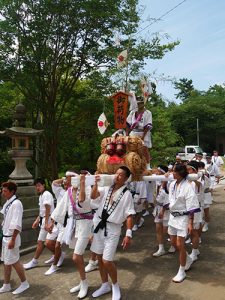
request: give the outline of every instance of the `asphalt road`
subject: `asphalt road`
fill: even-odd
[[[225,193],[224,189],[225,185],[224,179],[216,188],[214,195],[214,202],[210,209],[211,213],[211,221],[209,231],[202,235],[202,243],[200,247],[200,253],[199,260],[195,262],[190,270],[187,274],[187,278],[180,284],[171,282],[172,277],[176,275],[179,266],[177,254],[168,254],[158,258],[152,257],[152,253],[156,251],[155,230],[152,216],[145,217],[145,222],[142,228],[135,232],[132,245],[128,251],[124,251],[119,247],[116,257],[116,263],[118,267],[118,277],[122,292],[122,299],[135,300],[219,300],[225,300]],[[30,289],[20,295],[15,296],[10,293],[0,295],[0,300],[13,299],[61,299],[65,300],[70,299],[77,299],[76,295],[71,295],[68,290],[79,283],[79,277],[75,267],[71,259],[72,254],[71,250],[66,249],[66,257],[63,265],[58,272],[50,276],[45,276],[44,273],[48,268],[43,262],[50,257],[50,253],[46,249],[39,260],[39,266],[26,272],[28,280],[30,284]],[[91,294],[100,285],[100,278],[98,270],[87,274],[87,278],[90,286],[87,299],[92,299]],[[11,283],[14,290],[19,284],[19,279],[13,270]],[[21,261],[26,262],[32,258],[32,252],[21,257]],[[3,271],[3,266],[1,263],[0,268],[0,285],[2,285]],[[112,298],[110,294],[98,298],[104,300]],[[85,254],[85,260],[88,261],[89,257],[88,249]],[[165,247],[169,248],[169,242]],[[190,253],[190,244],[188,248]]]

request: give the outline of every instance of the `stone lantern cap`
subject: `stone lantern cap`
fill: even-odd
[[[44,131],[42,130],[37,130],[32,128],[18,127],[12,127],[10,128],[6,128],[5,131],[0,131],[0,135],[5,136],[10,136],[8,137],[17,136],[28,136],[33,137],[39,135]]]

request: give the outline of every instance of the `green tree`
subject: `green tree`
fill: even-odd
[[[216,135],[224,133],[225,129],[225,89],[223,86],[219,86],[215,85],[206,92],[198,95],[193,95],[189,97],[188,101],[183,103],[179,105],[173,105],[169,107],[169,112],[171,120],[173,127],[178,134],[183,137],[185,144],[197,144],[197,134],[196,121],[198,117],[199,123],[199,128],[200,144],[204,151],[211,151],[215,146],[215,141]]]
[[[170,111],[167,106],[163,99],[159,96],[155,89],[153,99],[147,104],[147,108],[152,112],[153,120],[152,138],[153,142],[153,147],[150,152],[151,152],[152,161],[151,162],[152,166],[156,166],[158,164],[163,164],[168,163],[174,161],[175,153],[178,151],[179,147],[182,143],[182,139],[178,133],[174,130],[170,117]]]
[[[190,79],[185,78],[181,78],[179,81],[175,81],[174,84],[174,88],[179,91],[177,92],[179,93],[175,94],[176,98],[182,100],[183,102],[187,100],[191,95],[191,93],[195,90],[193,85],[193,81]]]

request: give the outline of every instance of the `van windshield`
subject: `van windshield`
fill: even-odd
[[[203,149],[202,151],[201,147],[197,146],[195,148],[195,152],[198,153],[203,153]]]

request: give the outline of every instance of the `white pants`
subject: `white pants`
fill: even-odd
[[[6,265],[12,265],[19,261],[20,256],[19,251],[19,247],[16,247],[12,249],[8,249],[8,244],[3,244],[2,247],[1,259],[4,263]]]
[[[184,229],[178,229],[174,227],[169,225],[168,230],[168,234],[171,235],[175,236],[186,237],[188,233],[188,228]]]
[[[103,255],[103,259],[109,261],[113,261],[114,259],[120,236],[121,235],[117,235],[111,234],[108,232],[107,236],[104,236],[104,232],[106,231],[100,229],[98,232],[99,233],[94,233],[92,245],[91,243],[91,251],[97,254],[102,255]]]

